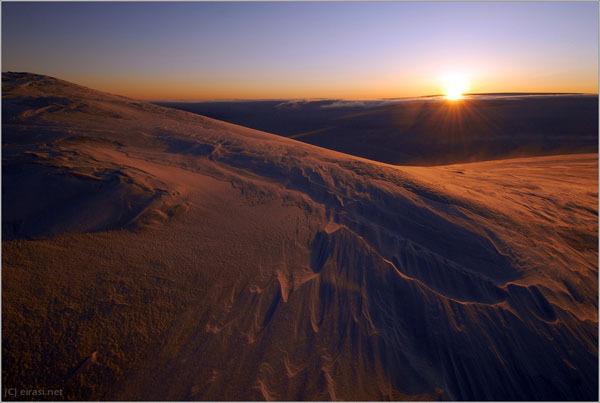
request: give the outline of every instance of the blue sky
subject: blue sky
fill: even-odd
[[[597,2],[461,3],[456,2],[228,3],[4,3],[2,7],[2,70],[27,71],[51,75],[104,90],[147,99],[281,98],[318,97],[369,98],[424,95],[441,92],[441,77],[451,73],[468,77],[470,90],[475,92],[520,91],[565,91],[598,92],[598,6]]]

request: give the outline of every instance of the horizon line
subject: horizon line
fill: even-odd
[[[428,95],[401,97],[367,98],[347,98],[325,97],[318,97],[262,98],[228,98],[186,99],[157,99],[147,98],[142,100],[153,103],[159,102],[163,102],[176,103],[174,102],[187,103],[230,102],[266,102],[285,101],[308,102],[331,101],[360,102],[381,102],[408,101],[426,99],[433,99],[444,98],[446,94],[434,94]],[[532,96],[599,96],[599,93],[577,92],[477,92],[475,93],[465,93],[464,96],[488,96],[509,97]]]

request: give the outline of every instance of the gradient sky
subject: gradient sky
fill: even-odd
[[[142,99],[177,99],[181,100],[267,98],[375,98],[429,95],[443,92],[442,76],[461,73],[469,78],[471,92],[598,92],[598,6],[597,2],[495,3],[414,3],[410,2],[346,3],[4,3],[2,7],[2,71],[26,71],[50,75],[102,90]]]

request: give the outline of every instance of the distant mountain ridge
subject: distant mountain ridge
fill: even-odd
[[[184,110],[296,139],[312,144],[370,159],[393,164],[434,165],[520,157],[589,152],[596,152],[598,140],[598,95],[535,94],[505,93],[501,94],[483,94],[456,102],[450,102],[443,99],[380,100],[366,101],[322,100],[204,102],[199,103],[172,102],[159,104]]]

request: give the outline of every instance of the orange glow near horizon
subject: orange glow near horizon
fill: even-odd
[[[475,77],[460,75],[450,75],[439,80],[418,76],[394,77],[386,75],[370,80],[344,80],[324,82],[311,82],[307,80],[294,83],[281,81],[228,79],[220,80],[209,80],[199,77],[174,78],[168,77],[160,79],[150,78],[73,77],[50,74],[59,78],[74,82],[94,89],[138,99],[149,100],[165,100],[192,101],[248,99],[309,99],[330,98],[356,100],[414,97],[434,95],[443,95],[449,100],[458,100],[466,93],[528,92],[543,93],[579,93],[598,94],[598,84],[578,80],[577,76],[561,77],[550,85],[543,80],[504,77],[495,80],[491,77]],[[433,72],[430,77],[437,76]]]
[[[49,75],[95,89],[142,100],[179,100],[184,101],[266,99],[336,99],[360,100],[444,95],[450,99],[460,98],[462,93],[534,92],[539,93],[598,93],[598,4],[591,2],[492,3],[344,2],[335,3],[301,2],[246,3],[242,2],[161,2],[141,3],[5,2],[2,9],[2,66],[4,71],[18,71]],[[463,74],[468,83],[440,83],[442,74]]]

